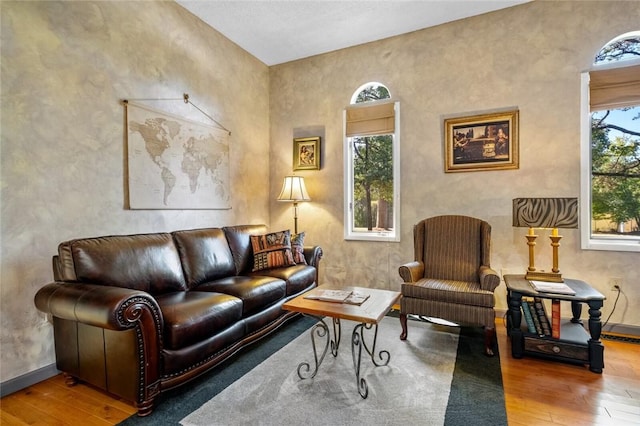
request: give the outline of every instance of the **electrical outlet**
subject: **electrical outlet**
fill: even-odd
[[[614,278],[610,278],[609,282],[611,289],[611,291],[620,291],[623,279],[619,277],[612,277]]]

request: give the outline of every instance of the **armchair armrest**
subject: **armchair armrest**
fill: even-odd
[[[412,261],[404,264],[399,267],[399,273],[405,283],[415,282],[424,277],[424,263],[419,261]]]
[[[53,282],[42,287],[36,294],[34,300],[36,306],[39,310],[57,317],[107,329],[116,330],[123,330],[133,328],[137,322],[152,323],[157,333],[161,335],[163,319],[157,302],[146,292],[119,287],[82,283],[75,283]]]
[[[479,269],[479,277],[480,281],[481,289],[493,292],[500,283],[500,278],[498,274],[494,270],[487,266],[481,266]]]

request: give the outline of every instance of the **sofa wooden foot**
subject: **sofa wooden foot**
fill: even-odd
[[[151,400],[145,401],[136,404],[137,411],[137,415],[140,417],[144,417],[150,415],[152,412],[154,408],[154,401],[152,398]]]
[[[78,381],[79,380],[75,377],[67,373],[63,373],[63,376],[65,380],[65,384],[68,386],[73,386],[77,385]]]
[[[407,315],[401,313],[400,316],[400,322],[402,329],[401,335],[400,336],[400,340],[406,340],[407,336]]]

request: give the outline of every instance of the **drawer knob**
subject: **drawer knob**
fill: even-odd
[[[557,346],[553,346],[552,351],[557,354],[560,353],[561,349]]]

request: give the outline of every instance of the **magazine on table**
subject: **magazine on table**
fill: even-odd
[[[360,305],[369,298],[369,295],[361,292],[355,292],[355,291],[351,293],[351,295],[343,302],[345,303],[355,305]]]
[[[357,305],[361,304],[369,298],[369,295],[349,290],[318,289],[317,289],[304,296],[304,298],[308,299],[324,301]]]
[[[539,292],[559,294],[570,295],[574,295],[577,293],[567,285],[563,283],[549,282],[530,280],[529,282],[534,289]]]

